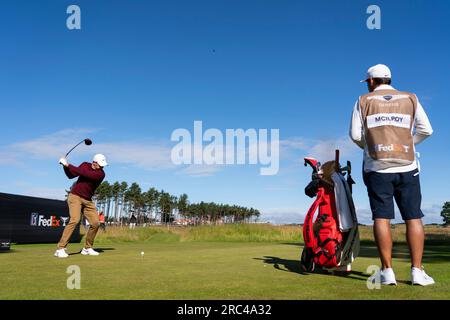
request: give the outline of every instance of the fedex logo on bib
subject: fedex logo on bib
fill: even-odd
[[[392,126],[409,129],[411,125],[411,116],[406,114],[388,113],[380,113],[378,114],[374,114],[367,117],[367,125],[368,129],[381,126]]]

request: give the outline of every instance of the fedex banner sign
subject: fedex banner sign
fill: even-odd
[[[30,224],[31,226],[40,227],[55,227],[53,228],[62,227],[60,226],[65,227],[69,219],[69,217],[63,217],[51,216],[47,219],[44,215],[41,215],[37,213],[32,213],[31,216],[31,220]]]
[[[70,219],[69,210],[66,201],[39,198],[15,195],[0,193],[0,239],[4,239],[9,240],[13,243],[56,243],[59,241],[65,226],[69,223]],[[81,239],[78,225],[71,239],[72,242],[79,242]]]

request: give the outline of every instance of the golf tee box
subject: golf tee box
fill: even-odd
[[[8,243],[57,243],[61,237],[62,233],[70,218],[68,206],[66,201],[48,199],[25,196],[0,193],[0,239],[9,239]],[[81,238],[78,225],[71,239],[71,242],[80,242]]]

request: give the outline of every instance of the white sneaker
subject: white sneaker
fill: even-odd
[[[97,252],[91,248],[88,249],[84,248],[83,249],[81,252],[82,255],[98,256],[100,254]]]
[[[70,256],[66,253],[65,249],[59,249],[55,252],[54,256],[58,258],[67,258]]]
[[[417,285],[426,286],[430,285],[435,284],[435,282],[433,278],[427,275],[423,269],[421,269],[413,267],[411,270],[411,281],[412,285]]]
[[[387,268],[383,270],[380,270],[369,278],[372,283],[375,283],[379,278],[380,283],[383,285],[397,285],[397,284],[394,272],[392,268]]]

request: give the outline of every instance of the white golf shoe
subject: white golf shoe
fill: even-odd
[[[411,281],[412,285],[428,286],[429,285],[435,284],[435,282],[433,278],[427,275],[423,269],[412,267],[411,272]]]
[[[101,253],[97,252],[91,248],[88,249],[84,248],[83,249],[81,252],[82,255],[98,256]]]
[[[58,258],[67,258],[70,256],[66,253],[65,249],[59,249],[55,252],[54,256]]]
[[[376,283],[378,280],[383,285],[397,285],[397,284],[394,272],[392,268],[387,268],[383,270],[380,270],[369,278],[372,283]]]

